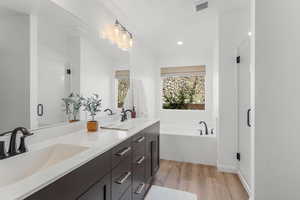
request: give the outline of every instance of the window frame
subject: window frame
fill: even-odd
[[[204,109],[167,109],[163,108],[163,86],[164,78],[166,78],[166,76],[162,76],[160,73],[160,83],[159,103],[160,111],[169,112],[206,112],[208,110],[207,105],[208,105],[207,102],[207,72],[205,72],[204,78],[205,92],[204,90],[205,100]],[[183,75],[185,74],[178,75],[180,74],[175,75],[174,73],[174,76],[170,75],[170,77],[180,77],[193,76],[192,74],[188,75],[189,74]],[[206,68],[206,65],[202,65],[200,66],[205,66]],[[164,67],[160,68],[161,69]]]
[[[123,68],[117,68],[113,70],[113,81],[114,89],[113,93],[114,95],[113,104],[115,108],[115,110],[120,111],[121,113],[122,109],[123,108],[119,108],[118,105],[119,87],[118,89],[119,85],[119,80],[121,80],[128,79],[129,81],[129,86],[128,91],[130,90],[131,84],[130,75],[131,77],[130,70],[130,69],[126,67],[121,67]],[[119,78],[121,77],[118,78],[117,73],[121,71],[128,71],[128,78],[123,77]]]
[[[117,110],[122,110],[122,107],[118,107],[118,101],[119,99],[118,100],[119,93],[118,95],[119,89],[118,91],[119,81],[122,80],[127,80],[124,78],[125,79],[121,79],[115,78],[115,106]],[[127,93],[127,95],[130,89],[130,79],[127,79],[129,83],[129,87]]]

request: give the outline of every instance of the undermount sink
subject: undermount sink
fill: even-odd
[[[115,123],[104,126],[101,128],[108,129],[114,129],[119,130],[128,131],[132,129],[137,127],[138,126],[142,123],[146,122],[148,120],[144,119],[132,119],[130,120],[129,120],[122,122]]]
[[[65,144],[56,144],[37,151],[25,153],[15,157],[0,161],[0,187],[6,186],[12,184],[41,171],[70,158],[88,149],[88,147],[84,147],[75,145]]]

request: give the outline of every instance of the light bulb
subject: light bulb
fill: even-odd
[[[115,34],[114,27],[115,29],[114,25],[109,25],[108,30],[108,37],[112,44],[114,44],[116,42],[115,39]]]
[[[114,24],[106,25],[104,30],[101,35],[103,39],[109,39],[112,44],[116,44],[118,47],[119,48],[125,51],[128,51],[133,45],[133,40],[132,36],[123,26],[118,23]]]
[[[130,38],[129,43],[130,48],[134,47],[133,46],[133,38]]]
[[[102,39],[107,39],[107,36],[105,31],[102,31],[101,36]]]

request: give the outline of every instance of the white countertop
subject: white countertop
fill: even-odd
[[[85,147],[88,147],[88,149],[74,156],[48,168],[40,171],[17,182],[0,188],[0,198],[4,200],[21,200],[27,197],[74,170],[109,150],[135,134],[159,121],[158,119],[145,119],[137,126],[129,131],[106,130],[102,129],[94,133],[89,133],[85,130],[80,131],[57,137],[38,143],[28,146],[30,153],[56,144],[68,144],[77,145]],[[1,160],[0,163],[5,162],[10,159],[13,159],[20,156],[27,156],[26,153],[5,160]],[[16,171],[23,166],[16,166]]]

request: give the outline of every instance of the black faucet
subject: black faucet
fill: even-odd
[[[125,110],[126,109],[122,108],[121,115],[121,122],[123,122],[127,120],[127,112],[129,112],[133,113],[133,111],[129,109]]]
[[[109,112],[109,115],[113,115],[113,111],[110,109],[105,109],[104,112]]]
[[[1,134],[0,135],[0,136],[4,136],[8,134],[11,134],[10,142],[8,151],[6,154],[5,149],[5,142],[3,141],[0,142],[0,160],[3,159],[17,155],[23,153],[27,152],[27,150],[25,142],[25,138],[29,136],[33,135],[33,133],[30,133],[26,128],[22,127],[18,127],[12,131]],[[20,131],[22,134],[20,144],[18,149],[17,150],[16,143],[17,145],[16,141],[17,135]]]
[[[205,135],[206,135],[210,134],[208,133],[208,129],[207,125],[205,121],[200,121],[199,124],[202,125],[202,123],[205,127]]]

